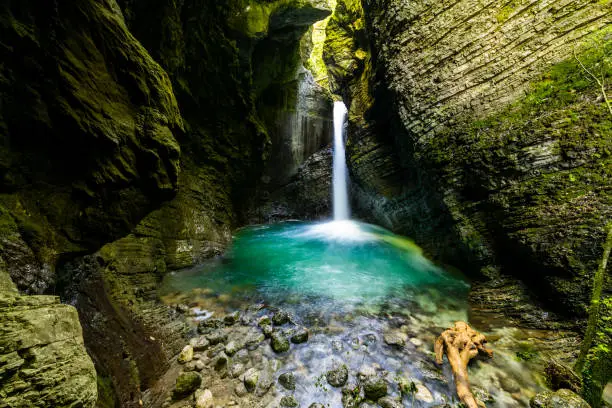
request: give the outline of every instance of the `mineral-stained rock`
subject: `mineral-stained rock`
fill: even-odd
[[[84,347],[81,328],[76,310],[71,306],[60,304],[58,298],[53,296],[21,296],[14,292],[0,292],[0,372],[0,401],[8,406],[13,407],[47,406],[51,407],[72,406],[93,407],[97,399],[96,371]]]

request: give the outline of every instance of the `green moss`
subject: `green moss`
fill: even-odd
[[[516,9],[520,4],[520,0],[513,0],[508,3],[502,7],[496,15],[496,18],[497,22],[501,24],[508,20],[509,18]]]

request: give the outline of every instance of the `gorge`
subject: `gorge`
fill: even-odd
[[[413,407],[460,407],[447,361],[437,367],[432,351],[435,338],[458,319],[487,335],[495,357],[469,366],[472,391],[488,407],[602,407],[612,405],[612,297],[609,251],[612,246],[612,94],[612,8],[608,0],[229,0],[221,3],[208,0],[4,0],[0,5],[0,408],[9,407]]]

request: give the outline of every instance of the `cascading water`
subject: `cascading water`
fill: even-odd
[[[350,213],[348,198],[348,176],[345,153],[344,130],[344,125],[347,113],[347,109],[343,102],[337,100],[334,104],[334,109],[333,113],[334,119],[334,136],[333,159],[333,208],[335,221],[349,219]]]

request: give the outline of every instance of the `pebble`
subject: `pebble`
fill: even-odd
[[[403,346],[405,345],[408,338],[407,334],[403,333],[400,331],[390,331],[385,333],[384,332],[383,338],[386,344],[393,346]]]

